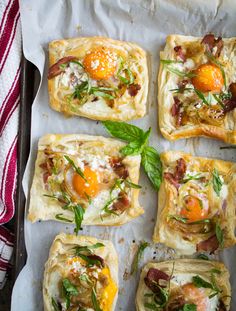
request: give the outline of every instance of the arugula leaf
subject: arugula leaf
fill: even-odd
[[[52,296],[51,301],[54,311],[60,311],[61,310],[56,300],[55,300]]]
[[[136,189],[140,189],[143,187],[137,184],[133,183],[130,181],[126,179],[125,178],[124,182],[127,187]]]
[[[131,275],[135,272],[137,271],[139,262],[142,256],[144,251],[149,245],[149,243],[144,241],[145,242],[140,242],[140,244],[134,258],[131,268]]]
[[[197,306],[194,304],[186,304],[184,305],[182,310],[185,311],[197,311]]]
[[[78,234],[78,230],[79,231],[81,227],[81,223],[82,223],[85,211],[83,207],[79,204],[78,204],[74,206],[73,205],[73,209],[75,218],[75,222],[76,226],[74,230],[75,233]]]
[[[159,155],[155,149],[153,147],[149,146],[145,146],[143,149],[141,156],[141,163],[153,186],[155,190],[159,190],[160,185],[162,180],[162,164]]]
[[[99,243],[93,244],[95,245],[85,246],[79,246],[75,247],[76,253],[77,254],[83,252],[93,253],[92,250],[95,249],[99,248],[104,247],[104,244],[97,242]]]
[[[217,225],[216,223],[215,231],[217,239],[219,243],[220,247],[223,247],[224,243],[224,236],[223,231],[218,223]]]
[[[85,178],[84,174],[80,168],[76,166],[74,162],[69,156],[65,155],[64,156],[64,157],[69,163],[73,168],[78,175],[79,175],[87,182],[86,178]]]
[[[197,275],[195,276],[193,276],[192,281],[193,279],[193,283],[196,287],[201,288],[205,288],[214,289],[212,284],[206,281],[199,276]]]
[[[139,140],[143,137],[144,133],[144,131],[138,127],[134,125],[129,124],[124,122],[108,121],[102,121],[102,123],[105,127],[108,132],[114,137],[118,138],[122,140],[130,142],[134,141]]]
[[[58,213],[60,214],[56,214],[55,217],[55,218],[59,220],[64,221],[71,223],[74,221],[69,219],[68,219],[64,217],[63,218],[63,213]]]
[[[215,192],[218,195],[216,196],[220,196],[220,192],[223,185],[223,183],[219,175],[218,169],[217,171],[214,167],[213,173],[212,171],[213,177],[213,188]]]
[[[99,301],[98,303],[96,292],[94,288],[92,288],[91,300],[92,300],[93,307],[95,311],[102,311],[102,310],[99,305]]]
[[[202,253],[197,255],[197,259],[208,260],[209,260],[208,256]]]
[[[71,296],[75,296],[78,295],[78,291],[76,287],[71,283],[69,279],[65,278],[62,282],[62,289],[63,295],[66,300],[66,309],[69,309],[70,307],[70,300]]]

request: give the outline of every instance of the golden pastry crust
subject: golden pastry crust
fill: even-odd
[[[44,311],[54,311],[52,304],[52,298],[56,298],[60,296],[59,287],[59,283],[62,278],[66,277],[67,272],[66,267],[66,261],[71,254],[76,246],[89,246],[93,245],[97,243],[102,243],[104,247],[97,248],[94,250],[94,254],[101,257],[104,261],[110,272],[110,276],[116,287],[117,291],[114,299],[112,304],[112,308],[106,311],[114,311],[118,295],[118,259],[116,251],[111,241],[105,240],[100,240],[90,236],[78,236],[62,233],[60,234],[56,236],[51,246],[48,259],[45,265],[43,287]]]
[[[47,196],[54,194],[48,189],[48,185],[57,192],[62,190],[58,190],[56,181],[66,189],[66,192],[70,194],[74,201],[80,200],[73,191],[70,181],[68,181],[64,170],[57,172],[53,181],[48,178],[46,184],[44,181],[45,170],[42,168],[47,158],[47,152],[51,156],[55,154],[59,154],[59,161],[66,155],[79,161],[83,156],[83,161],[95,161],[96,169],[100,169],[100,165],[106,164],[111,159],[121,157],[120,150],[125,144],[115,139],[98,136],[94,136],[79,134],[69,135],[49,134],[44,136],[39,140],[38,149],[38,153],[35,165],[35,171],[30,194],[30,202],[28,218],[31,222],[42,220],[55,220],[56,215],[60,215],[65,218],[73,221],[74,213],[69,209],[63,209],[63,205],[59,201]],[[113,184],[111,184],[109,188],[101,190],[90,205],[87,199],[80,202],[84,205],[86,209],[83,222],[84,225],[95,225],[108,226],[121,225],[143,214],[143,209],[139,204],[138,198],[139,194],[139,189],[129,188],[127,193],[130,204],[128,208],[122,213],[115,215],[113,214],[101,215],[101,211],[103,207],[109,199],[109,194]],[[140,164],[141,159],[139,155],[137,156],[127,156],[122,159],[122,163],[127,171],[129,180],[133,183],[138,184]],[[108,178],[115,178],[113,183],[115,183],[116,178],[111,167],[109,165],[109,174]],[[59,162],[59,169],[63,165]],[[101,202],[97,196],[101,195]],[[64,186],[65,182],[67,186]]]
[[[218,139],[228,143],[236,144],[236,108],[226,114],[224,121],[220,124],[212,124],[201,121],[194,123],[196,124],[190,122],[182,126],[177,127],[175,123],[175,118],[171,114],[171,109],[174,101],[173,100],[174,93],[169,90],[177,88],[179,77],[172,73],[168,72],[163,64],[160,63],[158,78],[158,102],[159,124],[161,132],[165,138],[172,141],[173,140],[198,136],[203,136]],[[195,53],[193,69],[197,68],[201,64],[206,62],[203,46],[201,44],[202,38],[178,35],[169,35],[166,40],[166,44],[164,50],[160,52],[160,59],[166,59],[171,60],[176,59],[176,55],[174,51],[174,47],[179,46],[190,49],[192,48]],[[236,42],[236,38],[223,38],[224,47],[221,53],[220,62],[226,62],[224,69],[228,85],[233,82],[236,64],[231,56],[232,51]],[[183,93],[182,95],[183,101],[185,96]],[[193,58],[189,57],[190,61]]]
[[[227,310],[230,310],[231,290],[229,279],[230,275],[227,269],[223,263],[215,261],[211,261],[191,259],[180,259],[173,261],[168,261],[156,263],[152,262],[148,263],[143,269],[141,273],[139,284],[136,296],[136,311],[145,311],[150,309],[145,308],[144,303],[144,294],[151,292],[144,282],[144,279],[147,273],[150,268],[154,268],[162,271],[169,275],[173,275],[171,279],[173,280],[176,276],[180,275],[191,276],[198,275],[206,281],[211,283],[211,276],[213,269],[221,271],[219,274],[215,273],[214,275],[216,282],[216,284],[222,292],[220,293],[218,297],[225,305]],[[170,281],[170,293],[176,285],[175,285],[173,281]]]
[[[136,96],[130,96],[127,89],[124,94],[118,98],[115,98],[111,108],[103,98],[97,101],[89,101],[79,106],[77,104],[76,109],[71,109],[64,97],[65,95],[60,83],[61,75],[59,75],[54,78],[48,80],[49,99],[51,107],[55,110],[63,113],[66,115],[77,115],[96,120],[102,120],[125,121],[143,117],[146,113],[147,108],[148,82],[149,78],[148,73],[147,59],[146,52],[137,45],[133,43],[115,40],[104,37],[83,37],[79,38],[52,41],[49,45],[49,66],[51,66],[64,57],[69,56],[75,56],[79,59],[83,59],[87,52],[90,50],[101,46],[112,49],[128,61],[130,68],[135,76],[135,84],[141,85],[141,87]]]
[[[208,239],[215,233],[215,229],[213,225],[216,221],[223,231],[224,237],[224,242],[223,247],[228,247],[232,246],[236,243],[236,239],[234,233],[236,220],[235,211],[235,203],[236,198],[235,194],[236,180],[236,167],[235,163],[220,160],[197,157],[182,152],[172,151],[161,153],[161,159],[163,166],[163,172],[174,172],[177,161],[182,158],[185,162],[187,167],[185,176],[189,175],[196,176],[200,173],[203,179],[189,181],[181,184],[178,190],[168,179],[164,177],[159,192],[157,219],[153,236],[153,241],[164,243],[168,246],[174,248],[179,252],[185,254],[193,254],[196,250],[197,244]],[[170,215],[176,215],[181,216],[181,210],[183,207],[183,200],[185,196],[191,194],[201,199],[203,203],[208,201],[209,213],[206,217],[208,217],[213,227],[207,230],[202,228],[197,231],[190,234],[188,229],[186,233],[182,228],[178,230],[179,223],[178,220],[174,226],[170,219]],[[213,169],[218,172],[223,183],[219,196],[215,193],[213,185]]]

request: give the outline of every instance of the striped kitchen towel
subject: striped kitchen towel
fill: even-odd
[[[0,224],[6,223],[13,217],[15,209],[14,203],[16,186],[17,168],[17,152],[18,130],[19,105],[20,101],[20,78],[21,46],[21,29],[19,7],[18,0],[0,0],[0,147]]]
[[[6,279],[6,274],[8,270],[11,267],[10,262],[9,264],[12,255],[13,249],[13,242],[14,238],[12,233],[4,227],[2,226],[0,226],[0,289],[2,289],[5,283]]]

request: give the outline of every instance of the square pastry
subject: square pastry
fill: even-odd
[[[67,115],[76,115],[85,117],[96,120],[111,120],[122,121],[140,118],[145,115],[147,108],[148,81],[149,79],[146,52],[136,44],[103,37],[84,37],[71,39],[53,41],[49,45],[49,68],[48,77],[49,99],[52,108]]]
[[[171,140],[196,136],[203,136],[220,139],[228,143],[236,144],[236,78],[235,74],[236,66],[235,56],[234,58],[236,38],[215,38],[213,34],[209,34],[201,38],[178,35],[169,35],[166,40],[166,44],[164,49],[160,54],[160,62],[158,86],[159,124],[161,132],[166,139]]]
[[[168,246],[183,254],[192,254],[197,251],[206,251],[212,253],[219,248],[223,248],[232,246],[236,243],[235,232],[236,188],[236,164],[220,160],[195,157],[185,153],[176,151],[170,151],[161,154],[161,159],[163,166],[163,180],[159,191],[157,220],[154,231],[153,241],[164,243]]]
[[[179,310],[194,311],[200,310],[211,311],[219,310],[222,311],[230,310],[231,293],[231,289],[229,281],[229,273],[224,264],[216,261],[211,261],[191,259],[177,259],[179,260],[154,263],[148,263],[143,269],[141,275],[136,297],[136,311],[161,310],[171,310],[175,311]]]
[[[37,157],[35,165],[35,171],[30,196],[30,204],[28,218],[31,221],[55,219],[59,221],[76,222],[76,215],[83,213],[83,224],[88,225],[121,225],[142,214],[143,210],[139,204],[138,198],[140,186],[138,185],[140,165],[140,155],[122,157],[120,150],[125,144],[117,140],[98,136],[81,135],[77,134],[71,135],[58,135],[50,134],[43,137],[39,140]]]
[[[109,241],[101,240],[88,236],[78,236],[61,233],[57,235],[51,247],[48,260],[45,265],[43,287],[44,311],[67,310],[99,310],[114,311],[118,294],[118,258],[113,244]]]

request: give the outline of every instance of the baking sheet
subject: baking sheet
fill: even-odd
[[[200,138],[189,139],[171,143],[165,140],[160,134],[157,125],[157,86],[156,81],[158,65],[159,53],[165,42],[166,35],[172,33],[201,36],[210,31],[223,36],[235,36],[236,22],[235,18],[236,6],[233,1],[213,1],[135,0],[126,1],[92,0],[69,1],[61,0],[54,1],[42,0],[21,0],[20,4],[23,33],[23,48],[25,57],[37,66],[42,78],[38,93],[33,104],[32,112],[31,151],[23,181],[24,190],[27,198],[30,189],[36,156],[37,144],[39,137],[47,133],[82,133],[100,135],[107,135],[101,125],[95,121],[76,117],[66,119],[61,115],[49,108],[47,90],[48,42],[55,39],[82,36],[102,35],[122,40],[133,41],[139,44],[148,51],[151,63],[149,112],[147,116],[133,123],[145,129],[152,126],[152,135],[149,142],[160,151],[173,149],[190,152],[195,155],[204,156],[236,161],[236,156],[233,150],[220,150],[218,146],[224,146],[222,142]],[[119,275],[120,289],[116,310],[130,311],[135,310],[135,295],[139,274],[133,277],[129,275],[130,267],[137,244],[142,240],[151,241],[157,210],[157,196],[146,177],[142,173],[140,182],[143,187],[140,196],[140,200],[145,210],[145,214],[137,219],[123,226],[114,228],[103,228],[84,226],[81,233],[112,240],[119,254]],[[38,311],[43,310],[42,294],[42,279],[44,264],[47,259],[49,248],[56,234],[62,231],[69,232],[74,231],[72,226],[51,221],[32,224],[25,220],[25,238],[28,257],[27,263],[18,278],[15,284],[12,297],[12,311]],[[174,257],[174,252],[166,249],[162,246],[153,245],[146,252],[140,266],[151,260],[165,259]],[[221,256],[231,272],[232,293],[236,292],[236,273],[233,268],[236,256],[236,248],[222,252]],[[236,310],[236,298],[233,293],[232,311]]]

